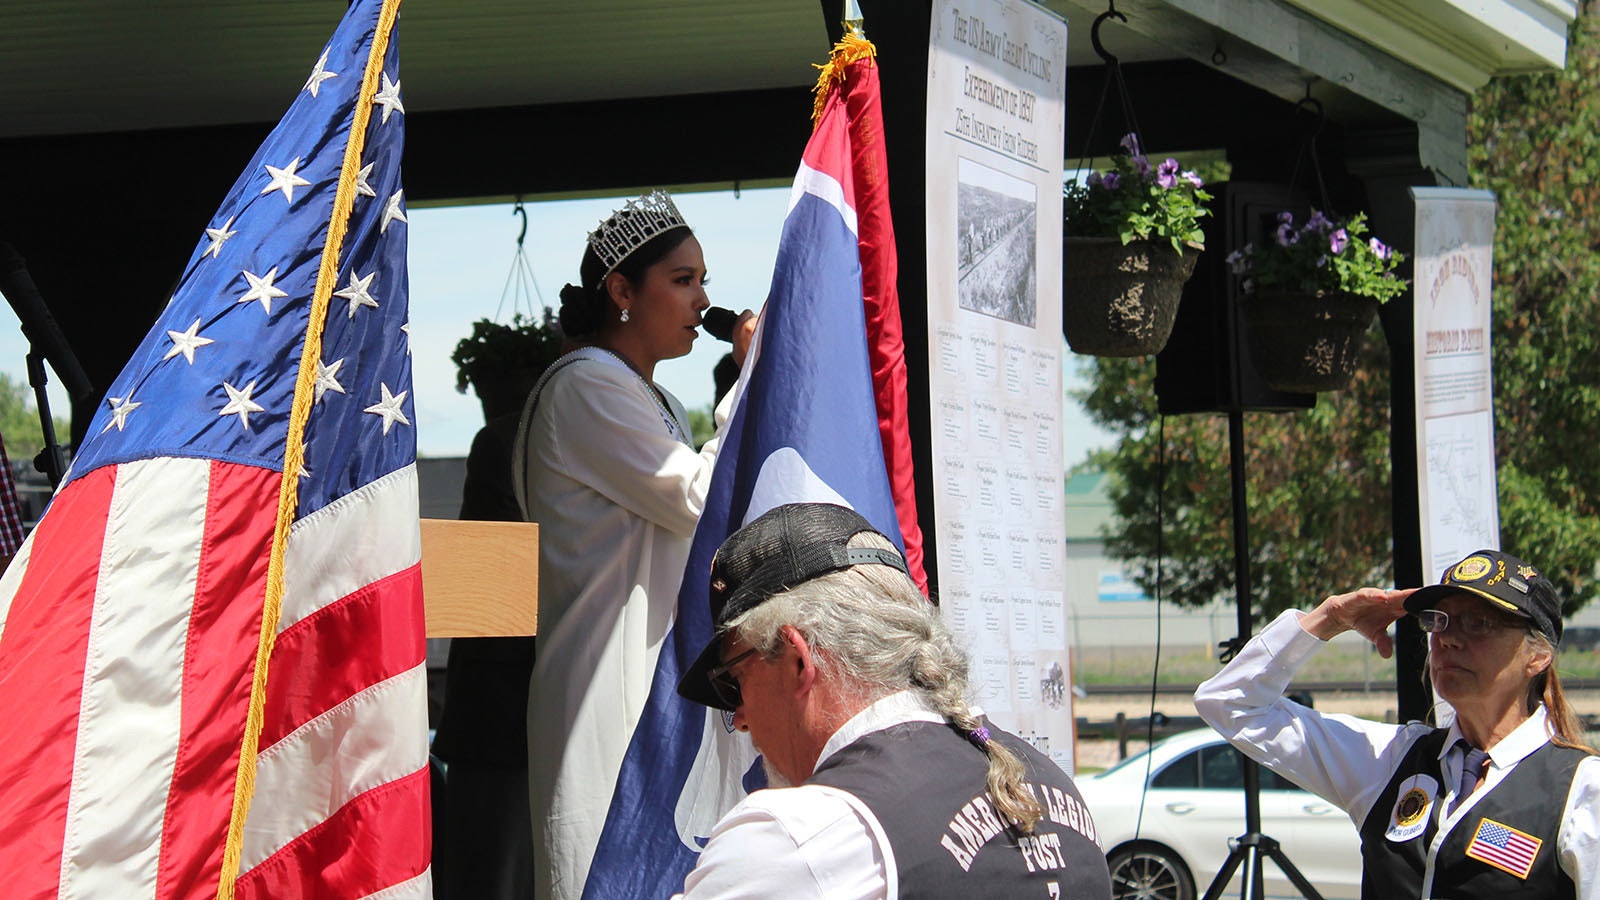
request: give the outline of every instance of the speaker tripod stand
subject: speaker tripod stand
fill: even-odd
[[[1260,805],[1260,770],[1256,762],[1241,754],[1245,795],[1245,834],[1232,841],[1230,854],[1204,894],[1204,900],[1218,900],[1236,872],[1242,867],[1242,900],[1259,900],[1263,896],[1262,869],[1263,856],[1271,859],[1306,900],[1322,900],[1321,896],[1290,860],[1275,839],[1262,833]],[[1227,661],[1242,648],[1252,633],[1248,530],[1242,406],[1236,403],[1228,412],[1230,464],[1238,636],[1222,646],[1228,648],[1223,661]]]

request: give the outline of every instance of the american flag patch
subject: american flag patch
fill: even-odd
[[[1542,845],[1542,841],[1527,834],[1484,817],[1480,822],[1473,839],[1464,851],[1469,856],[1526,880]]]

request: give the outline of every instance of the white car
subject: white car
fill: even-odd
[[[1175,735],[1097,775],[1077,779],[1077,785],[1092,813],[1111,870],[1114,896],[1118,900],[1193,900],[1204,893],[1229,856],[1231,840],[1244,833],[1244,797],[1241,755],[1212,730],[1204,729]],[[1342,810],[1265,769],[1260,769],[1262,833],[1277,840],[1287,857],[1325,898],[1356,898],[1360,897],[1361,861],[1357,828]],[[1262,854],[1263,883],[1268,896],[1301,896],[1269,857]],[[1222,896],[1241,896],[1238,872]]]

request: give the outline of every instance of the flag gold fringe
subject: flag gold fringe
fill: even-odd
[[[354,204],[356,183],[378,84],[401,0],[383,0],[355,108],[313,296],[288,426],[277,517],[269,559],[260,633],[248,715],[242,742],[231,817],[227,834],[217,892],[218,900],[233,900],[241,862],[243,826],[254,794],[259,742],[263,724],[268,667],[280,619],[284,582],[284,557],[290,529],[298,503],[299,474],[304,464],[304,434],[313,401],[316,366],[321,356],[323,332],[338,273],[339,260]]]
[[[835,46],[827,63],[815,66],[820,70],[814,90],[813,127],[817,125],[823,113],[827,99],[834,88],[842,83],[848,64],[864,60],[876,60],[876,50],[874,45],[858,33],[852,31],[845,34]]]

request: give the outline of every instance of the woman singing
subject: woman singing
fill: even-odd
[[[529,702],[529,775],[533,819],[536,896],[556,900],[580,897],[625,752],[646,701],[658,654],[672,620],[691,539],[709,486],[719,438],[697,451],[691,446],[688,420],[681,402],[652,381],[657,362],[689,354],[707,304],[703,251],[667,193],[657,191],[630,202],[591,233],[580,267],[581,284],[561,290],[560,326],[579,346],[552,365],[528,401],[519,436],[519,498],[530,520],[540,523],[539,643]],[[741,364],[755,325],[748,311],[735,327],[734,358]]]
[[[1600,759],[1591,754],[1553,666],[1563,627],[1560,596],[1532,566],[1499,551],[1480,550],[1450,568],[1439,585],[1399,592],[1368,588],[1327,598],[1310,613],[1285,612],[1195,694],[1199,714],[1246,755],[1346,810],[1358,827],[1363,853],[1363,898],[1600,898]],[[1354,629],[1372,641],[1386,659],[1393,650],[1387,626],[1409,611],[1429,635],[1428,670],[1433,688],[1456,712],[1448,727],[1382,724],[1349,716],[1320,714],[1280,696],[1295,672],[1332,636]]]

